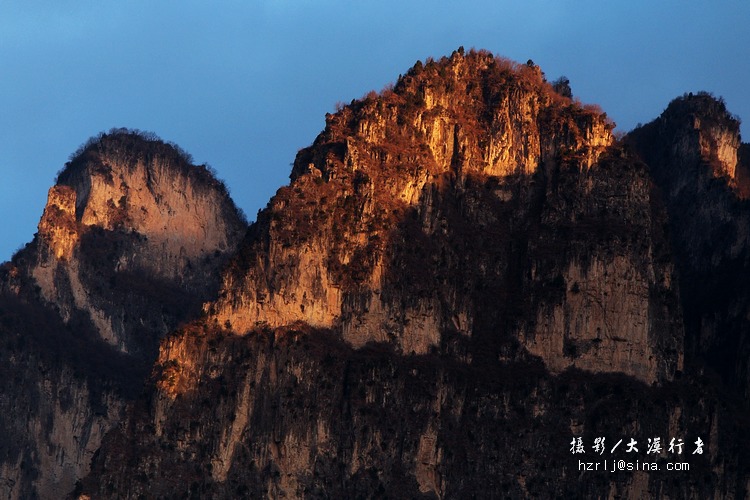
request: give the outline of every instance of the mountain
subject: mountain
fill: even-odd
[[[748,169],[738,123],[721,101],[703,93],[675,99],[659,118],[618,140],[604,111],[571,99],[568,86],[551,85],[533,62],[522,65],[479,51],[458,50],[449,57],[417,63],[388,90],[370,94],[326,116],[326,127],[309,147],[298,152],[288,186],[282,187],[247,230],[222,185],[175,147],[128,131],[97,138],[75,155],[52,190],[36,239],[3,268],[4,332],[8,359],[21,359],[30,383],[29,397],[10,384],[0,391],[28,405],[12,426],[25,441],[6,445],[7,495],[52,497],[50,471],[69,470],[57,487],[79,498],[229,498],[292,497],[360,498],[615,497],[721,498],[746,496],[749,485],[747,224]],[[22,427],[21,422],[68,422],[78,414],[98,425],[81,452],[79,428]],[[53,330],[52,338],[67,345],[68,357],[47,361],[48,344],[22,329]],[[604,461],[629,463],[635,470],[602,472]],[[50,448],[49,434],[76,437],[69,445]],[[71,405],[67,387],[84,388],[96,378],[95,398],[76,388]],[[130,372],[115,368],[133,358],[144,367]],[[55,326],[23,324],[30,314]],[[70,380],[46,388],[68,369]],[[592,446],[604,437],[602,455]]]
[[[686,95],[672,102],[658,120],[634,130],[628,138],[651,166],[652,175],[661,188],[670,220],[673,234],[675,261],[679,270],[680,287],[685,315],[685,342],[689,360],[705,362],[728,385],[742,392],[745,398],[750,397],[750,372],[747,364],[750,359],[750,280],[750,203],[748,199],[750,188],[748,144],[741,144],[739,133],[739,119],[727,112],[724,102],[704,93]]]
[[[236,249],[247,227],[224,187],[204,166],[193,166],[184,152],[152,135],[121,129],[91,139],[70,159],[51,188],[35,239],[0,269],[0,328],[4,341],[0,394],[2,439],[0,450],[3,495],[13,498],[56,497],[63,491],[72,491],[75,482],[84,475],[104,433],[117,424],[127,401],[135,398],[157,355],[160,338],[178,326],[199,316],[203,302],[216,295],[219,269]]]
[[[676,314],[671,265],[658,262],[664,237],[658,214],[654,218],[647,169],[622,151],[611,149],[613,124],[596,109],[582,107],[555,93],[536,67],[517,66],[482,53],[464,58],[457,53],[449,60],[413,69],[384,95],[365,99],[328,118],[326,130],[296,157],[290,186],[278,192],[244,244],[211,312],[217,321],[243,334],[261,324],[272,329],[298,321],[319,328],[336,328],[346,343],[359,348],[370,342],[387,342],[403,355],[454,352],[459,358],[522,359],[526,353],[540,357],[551,371],[560,372],[572,365],[626,373],[644,381],[669,380],[681,365],[681,333],[659,323]],[[597,278],[597,273],[614,276],[609,284]]]

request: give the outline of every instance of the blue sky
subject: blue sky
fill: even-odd
[[[532,58],[551,79],[567,75],[575,95],[585,102],[599,103],[624,132],[657,116],[672,99],[688,91],[707,90],[726,99],[730,111],[750,121],[750,4],[744,0],[707,2],[675,1],[548,1],[426,2],[294,0],[256,1],[134,1],[125,2],[28,0],[23,2],[0,1],[0,262],[33,237],[49,188],[70,154],[88,137],[116,126],[151,131],[191,152],[197,162],[213,165],[251,221],[277,189],[288,182],[289,169],[297,150],[310,144],[324,125],[324,113],[333,111],[337,101],[346,102],[391,83],[417,61],[449,54],[459,46],[483,48],[521,62]]]

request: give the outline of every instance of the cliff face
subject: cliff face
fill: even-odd
[[[139,394],[139,381],[147,374],[142,364],[115,351],[95,338],[95,334],[85,322],[75,319],[66,325],[56,313],[48,308],[7,294],[0,297],[0,334],[2,338],[0,382],[0,491],[5,498],[56,498],[63,492],[72,491],[76,482],[88,472],[93,455],[99,447],[102,437],[120,420],[125,404]]]
[[[683,306],[685,311],[686,343],[690,358],[721,376],[727,384],[741,389],[747,398],[750,393],[750,371],[747,366],[750,355],[750,324],[747,313],[750,302],[750,205],[747,200],[748,162],[741,153],[748,147],[740,142],[738,119],[729,114],[723,102],[703,93],[686,95],[673,101],[658,119],[631,133],[629,140],[651,166],[653,176],[663,193],[671,224]]]
[[[84,496],[114,498],[146,496],[174,498],[384,498],[527,498],[620,496],[625,497],[715,498],[742,497],[746,487],[748,458],[746,429],[736,419],[740,413],[709,385],[697,382],[648,386],[628,376],[586,373],[573,369],[554,377],[539,363],[465,363],[435,356],[402,356],[382,345],[354,349],[333,337],[331,331],[315,331],[301,325],[240,337],[208,327],[194,328],[166,341],[155,393],[133,409],[127,424],[109,433],[82,489]],[[652,461],[645,453],[646,436],[661,436],[665,443],[661,472],[584,473],[570,450],[571,436],[585,436],[587,461],[610,459],[634,460],[622,449],[599,458],[591,449],[595,436],[606,436],[609,450],[621,437],[636,436],[642,448],[637,460]],[[666,457],[667,436],[679,436],[690,447],[683,456]],[[665,460],[684,460],[691,465],[688,475],[664,471]],[[706,455],[691,455],[697,436],[706,441]]]
[[[379,498],[598,497],[743,498],[750,486],[750,438],[747,425],[748,341],[747,150],[722,102],[703,94],[675,100],[660,118],[616,142],[606,114],[555,92],[534,64],[519,65],[483,52],[456,52],[449,58],[417,64],[390,89],[371,94],[327,116],[325,130],[295,158],[290,185],[280,189],[247,232],[220,183],[175,148],[148,137],[123,131],[92,140],[73,157],[52,189],[35,240],[0,269],[0,426],[0,486],[9,498],[58,497],[62,490],[80,498],[243,498],[276,497]],[[586,472],[579,463],[608,459],[660,464],[659,471]],[[684,454],[666,450],[671,438],[684,441]],[[663,442],[659,454],[646,454],[647,439]],[[577,436],[585,443],[585,456],[570,453]],[[607,453],[595,454],[592,444],[605,437]],[[666,462],[686,464],[690,470],[666,471]],[[638,455],[625,450],[630,438],[638,441]]]
[[[148,395],[131,408],[127,423],[108,435],[81,490],[84,496],[249,497],[449,498],[524,497],[743,497],[749,486],[745,399],[702,374],[703,357],[683,347],[691,311],[683,315],[682,276],[674,248],[682,244],[669,219],[669,197],[654,172],[653,160],[638,148],[613,142],[605,114],[555,94],[536,67],[516,65],[481,53],[459,54],[412,68],[391,90],[356,101],[327,117],[325,131],[296,157],[290,186],[280,189],[251,229],[224,275],[219,299],[205,306],[206,317],[164,339]],[[646,440],[658,436],[666,446],[659,455],[660,473],[584,474],[569,447],[574,436],[583,437],[591,461],[594,438],[639,440],[644,462]],[[702,140],[675,146],[697,157],[716,155],[718,172],[728,173],[733,156],[719,126]],[[700,437],[707,452],[689,457],[690,473],[676,477],[663,462],[683,459],[665,451],[671,437],[693,444]],[[622,449],[603,458],[635,460]]]
[[[13,374],[0,384],[0,401],[9,406],[6,418],[8,436],[2,443],[1,490],[9,498],[52,497],[69,490],[85,473],[104,433],[118,422],[126,402],[135,396],[156,356],[159,339],[179,324],[197,317],[202,303],[217,293],[219,270],[244,234],[245,224],[223,187],[204,167],[190,165],[184,153],[150,136],[118,129],[89,141],[60,172],[57,184],[51,188],[35,239],[3,266],[0,275],[0,308],[6,316],[1,330],[6,339],[5,369]],[[32,328],[27,316],[37,318]]]
[[[612,142],[610,122],[595,108],[581,106],[553,92],[536,67],[514,65],[486,54],[455,55],[450,59],[413,68],[390,90],[354,103],[327,118],[327,126],[312,146],[297,154],[290,187],[282,188],[257,223],[224,281],[220,299],[208,310],[221,323],[242,334],[262,325],[273,328],[299,321],[317,327],[339,329],[345,341],[357,348],[369,342],[390,342],[403,354],[456,351],[466,360],[476,355],[515,360],[511,345],[520,344],[520,352],[541,356],[551,370],[558,372],[570,366],[625,372],[647,382],[670,378],[681,365],[682,333],[663,322],[667,316],[678,314],[669,265],[656,262],[659,253],[666,252],[659,213],[654,216],[647,170],[626,152],[614,149],[601,156]]]
[[[68,319],[74,310],[83,310],[89,315],[101,337],[120,350],[150,357],[161,335],[213,293],[217,273],[226,255],[232,253],[244,232],[244,224],[222,185],[202,166],[191,166],[183,153],[160,141],[132,133],[120,132],[94,140],[74,158],[58,176],[58,183],[50,191],[47,206],[39,226],[36,255],[23,257],[36,260],[26,267],[43,298],[58,308],[64,319]],[[160,313],[155,306],[165,303],[182,310]],[[153,323],[144,329],[139,321],[127,320],[128,314]],[[158,332],[155,336],[143,331]]]

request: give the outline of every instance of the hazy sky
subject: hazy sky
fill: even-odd
[[[197,162],[213,165],[251,221],[277,188],[285,184],[297,150],[310,144],[324,125],[324,113],[333,111],[337,101],[347,102],[394,81],[418,60],[447,55],[460,46],[482,48],[521,62],[532,58],[552,80],[562,75],[569,77],[574,94],[585,102],[599,103],[624,132],[657,116],[672,99],[688,91],[706,90],[725,98],[731,111],[750,121],[750,2],[743,0],[706,2],[658,0],[619,2],[561,0],[489,1],[485,2],[423,1],[418,2],[297,0],[253,1],[82,1],[0,0],[0,262],[32,238],[56,174],[74,150],[90,136],[117,126],[151,131],[191,152]]]

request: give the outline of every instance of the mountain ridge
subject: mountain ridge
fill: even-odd
[[[186,266],[205,250],[185,227],[186,240],[157,234],[192,210],[200,190],[186,189],[179,167],[162,176],[158,156],[136,148],[100,161],[108,136],[86,144],[61,174],[40,223],[40,238],[0,275],[3,292],[24,299],[55,296],[33,291],[18,263],[38,245],[53,249],[40,260],[58,269],[89,244],[89,262],[111,265],[115,288],[144,290],[127,270],[141,268],[179,281],[153,283],[154,298],[195,288],[202,298],[170,328],[164,320],[151,330],[160,350],[145,359],[152,372],[139,396],[117,397],[106,387],[93,399],[46,410],[47,419],[64,424],[76,413],[100,416],[85,453],[56,465],[40,459],[49,437],[16,444],[0,443],[9,496],[50,495],[54,484],[66,486],[77,497],[380,497],[595,496],[743,497],[750,479],[746,353],[748,342],[743,314],[750,306],[750,290],[734,284],[734,294],[719,293],[733,270],[737,284],[748,274],[743,201],[744,146],[722,101],[700,93],[694,102],[674,101],[661,117],[619,140],[606,113],[557,92],[534,63],[517,64],[484,51],[457,51],[449,57],[416,64],[390,89],[344,106],[331,116],[311,146],[298,152],[289,179],[246,232],[229,210],[205,210],[233,234],[222,258],[206,260],[205,284]],[[666,472],[582,476],[569,440],[605,436],[609,440],[663,436],[705,441],[706,454],[685,459],[693,469],[681,478]],[[102,328],[84,314],[68,316],[30,300],[66,325],[61,337],[77,332],[78,318],[100,343]],[[123,259],[122,245],[140,252],[155,240],[161,250]],[[0,392],[27,401],[31,418],[43,412],[7,385]],[[127,304],[123,312],[138,319],[160,317]],[[227,194],[210,179],[201,185],[224,201]],[[63,482],[48,479],[55,467],[69,469]],[[32,353],[34,349],[9,343],[6,353]],[[43,385],[45,363],[28,378]],[[89,239],[64,239],[84,226]],[[32,437],[20,418],[9,427]],[[65,402],[64,381],[50,400]],[[57,273],[51,281],[56,292],[65,281]],[[7,336],[23,330],[2,324]],[[177,185],[190,203],[173,196]],[[66,444],[66,458],[78,444]]]
[[[586,108],[551,92],[537,67],[510,64],[483,52],[455,53],[449,58],[415,67],[390,90],[358,100],[327,117],[325,130],[295,158],[290,186],[281,189],[260,215],[226,273],[218,301],[205,307],[206,318],[169,336],[162,345],[152,392],[130,421],[129,431],[111,434],[82,492],[172,495],[175,477],[185,496],[408,497],[600,495],[743,496],[748,476],[747,431],[740,418],[747,403],[741,396],[721,397],[712,381],[703,377],[700,353],[685,350],[683,308],[669,225],[670,199],[655,182],[639,141],[614,143],[607,119],[595,108]],[[645,436],[705,437],[711,455],[691,462],[695,475],[677,483],[666,472],[580,481],[568,436],[633,436],[636,427]],[[495,79],[476,101],[453,78],[458,74],[484,72]],[[700,157],[705,152],[700,141],[686,146]],[[708,152],[720,143],[707,141]],[[133,483],[137,470],[146,476]]]

